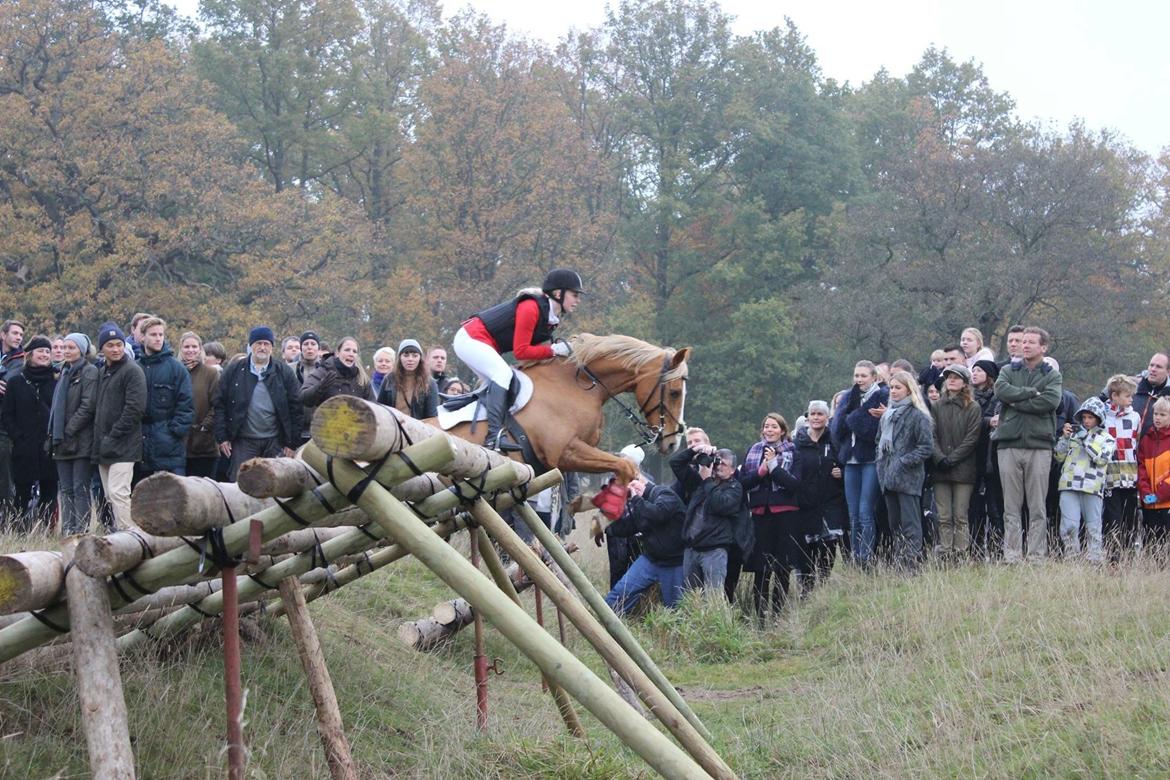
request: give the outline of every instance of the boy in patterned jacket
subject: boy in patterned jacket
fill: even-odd
[[[1109,402],[1106,410],[1105,429],[1115,442],[1115,455],[1107,467],[1103,507],[1103,535],[1113,560],[1117,560],[1121,554],[1133,554],[1137,538],[1137,451],[1141,422],[1140,416],[1131,406],[1137,385],[1129,376],[1118,374],[1109,379],[1105,389]]]
[[[1087,559],[1091,562],[1101,562],[1103,558],[1102,535],[1102,510],[1107,468],[1114,455],[1115,443],[1104,427],[1106,411],[1104,402],[1097,398],[1088,398],[1078,410],[1074,418],[1081,424],[1065,423],[1062,436],[1055,448],[1055,459],[1063,464],[1058,484],[1061,515],[1060,532],[1066,555],[1072,557],[1080,554],[1079,530],[1083,518],[1085,524],[1087,543]]]

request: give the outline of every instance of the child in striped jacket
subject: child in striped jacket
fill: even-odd
[[[1138,508],[1137,481],[1137,448],[1142,419],[1132,407],[1132,401],[1137,385],[1131,378],[1122,373],[1110,378],[1105,388],[1109,401],[1106,411],[1105,429],[1115,442],[1114,459],[1107,465],[1103,509],[1103,536],[1114,561],[1122,554],[1133,554],[1137,539],[1137,512]]]

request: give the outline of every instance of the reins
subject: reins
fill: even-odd
[[[577,366],[578,377],[583,373],[593,383],[587,390],[599,385],[621,409],[623,414],[639,433],[645,445],[651,444],[663,437],[664,422],[668,415],[678,424],[675,431],[669,435],[671,439],[680,436],[682,432],[681,422],[668,409],[665,401],[666,377],[670,367],[670,360],[668,356],[664,356],[657,386],[658,391],[658,403],[657,410],[661,424],[656,426],[649,424],[647,407],[653,403],[652,392],[645,402],[639,402],[641,417],[585,365]]]

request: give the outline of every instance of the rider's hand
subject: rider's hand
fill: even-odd
[[[562,341],[556,341],[551,346],[554,355],[561,357],[567,357],[572,354],[572,350],[568,342]]]

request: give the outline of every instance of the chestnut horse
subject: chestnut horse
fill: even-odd
[[[690,347],[679,350],[658,347],[631,337],[618,335],[604,336],[583,334],[571,336],[572,356],[525,364],[520,367],[533,381],[533,396],[516,415],[541,461],[565,472],[616,473],[621,484],[626,484],[638,474],[632,462],[596,448],[602,433],[602,406],[612,397],[631,391],[643,419],[634,419],[645,443],[655,443],[661,453],[666,454],[684,438],[683,414]],[[487,425],[481,421],[472,435],[468,422],[455,426],[448,433],[482,445]]]

